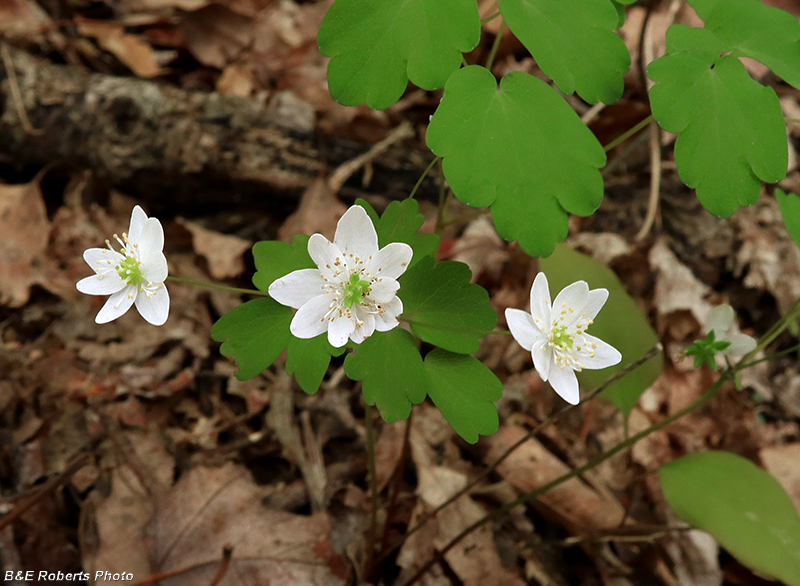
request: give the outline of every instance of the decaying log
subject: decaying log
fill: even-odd
[[[82,72],[74,67],[55,65],[9,47],[0,63],[0,162],[18,167],[56,163],[93,171],[99,178],[158,207],[167,203],[183,210],[190,206],[214,208],[231,202],[255,206],[268,205],[281,197],[296,197],[326,168],[330,170],[368,150],[369,145],[314,135],[313,118],[306,124],[242,98],[214,93],[189,92],[148,81]],[[400,145],[394,146],[374,160],[372,177],[366,189],[361,186],[362,172],[358,172],[339,192],[346,199],[378,194],[393,199],[406,197],[432,157],[431,152]],[[433,179],[428,179],[420,190],[420,197],[435,199],[437,191]],[[14,63],[15,80],[9,79],[6,62]]]

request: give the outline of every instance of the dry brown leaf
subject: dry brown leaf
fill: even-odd
[[[0,34],[11,39],[31,40],[37,37],[43,28],[52,21],[44,10],[33,0],[0,0]]]
[[[327,180],[319,176],[306,190],[302,196],[297,210],[290,215],[278,231],[279,240],[290,241],[295,235],[320,233],[332,242],[335,233],[338,221],[347,209],[329,188]]]
[[[15,185],[0,185],[0,262],[0,304],[6,304],[12,307],[20,307],[29,300],[29,287],[39,281],[35,265],[46,251],[50,227],[43,199],[38,185],[35,181],[27,184]]]
[[[227,235],[201,227],[197,224],[178,218],[177,222],[187,229],[191,233],[194,250],[207,260],[210,275],[215,279],[222,279],[235,277],[243,273],[245,269],[243,258],[243,253],[253,247],[251,242],[232,235]]]
[[[761,449],[760,456],[766,468],[781,484],[792,500],[796,509],[800,515],[800,443],[788,444]]]
[[[81,35],[95,38],[101,47],[114,55],[134,72],[138,77],[147,78],[155,77],[163,73],[157,61],[153,50],[151,46],[136,36],[126,33],[122,25],[114,22],[92,20],[76,17],[75,19],[78,26],[78,30]]]
[[[375,447],[375,462],[377,483],[379,492],[383,490],[389,482],[393,475],[401,459],[406,429],[407,421],[403,420],[390,424],[384,424]]]
[[[457,261],[463,262],[468,265],[472,273],[473,283],[482,273],[487,273],[493,278],[497,278],[509,258],[509,254],[505,243],[497,234],[491,221],[485,215],[470,223],[462,235],[455,244],[452,250],[451,259]]]
[[[252,64],[232,64],[225,67],[221,76],[217,81],[216,86],[217,91],[223,94],[244,97],[249,97],[254,89],[255,83],[253,78],[254,70]]]
[[[625,517],[625,511],[618,501],[603,496],[578,479],[574,478],[541,495],[537,501],[562,520],[570,531],[575,534],[582,534],[591,531],[603,531],[619,527]],[[569,472],[569,468],[535,439],[528,439],[497,467],[498,473],[521,492],[526,493],[534,490]],[[487,464],[492,464],[512,445],[518,441],[526,432],[521,428],[516,426],[502,427],[495,435],[484,438],[489,449],[484,459]]]
[[[199,467],[189,471],[170,491],[156,501],[156,512],[149,526],[148,539],[153,572],[166,572],[183,568],[190,569],[159,581],[162,586],[195,586],[209,583],[217,572],[223,548],[233,546],[233,554],[224,577],[217,586],[295,586],[299,584],[314,586],[340,586],[346,584],[347,570],[342,559],[331,549],[327,539],[330,524],[326,515],[301,516],[265,508],[261,502],[264,493],[254,482],[246,469],[230,463],[215,469]]]
[[[185,15],[180,22],[179,27],[182,32],[187,47],[197,60],[206,65],[222,69],[239,55],[243,49],[249,46],[253,39],[253,19],[242,15],[215,3],[198,10]]]

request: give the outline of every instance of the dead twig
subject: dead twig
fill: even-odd
[[[32,126],[25,110],[16,74],[15,67],[6,43],[2,42],[0,45],[0,51],[8,77],[12,98],[20,121],[26,133],[33,136],[41,136],[45,132]]]

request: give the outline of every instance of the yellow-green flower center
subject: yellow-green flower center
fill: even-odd
[[[572,337],[567,331],[567,327],[562,325],[563,326],[555,326],[552,331],[551,336],[551,341],[553,344],[562,348],[571,349],[573,348],[574,344]]]
[[[115,268],[120,277],[127,283],[131,285],[138,285],[146,283],[146,279],[142,276],[139,262],[132,256],[126,256]]]
[[[361,279],[360,275],[356,273],[352,273],[350,279],[345,285],[343,293],[345,307],[349,309],[356,304],[361,304],[364,298],[370,292],[370,283]]]

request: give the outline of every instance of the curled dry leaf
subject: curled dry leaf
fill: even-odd
[[[95,38],[102,48],[113,54],[139,77],[144,78],[156,77],[162,73],[151,46],[134,35],[126,33],[123,26],[114,22],[92,20],[76,17],[79,34]]]
[[[47,247],[50,227],[42,195],[37,182],[32,182],[27,184],[15,185],[0,185],[0,262],[0,304],[6,304],[12,307],[20,307],[29,300],[29,287],[39,281],[37,266]]]
[[[179,223],[191,233],[194,250],[207,260],[210,275],[215,279],[223,279],[239,276],[245,269],[243,258],[243,253],[253,247],[251,242],[235,236],[222,234],[218,232],[204,228],[196,224],[182,219],[177,219]]]

